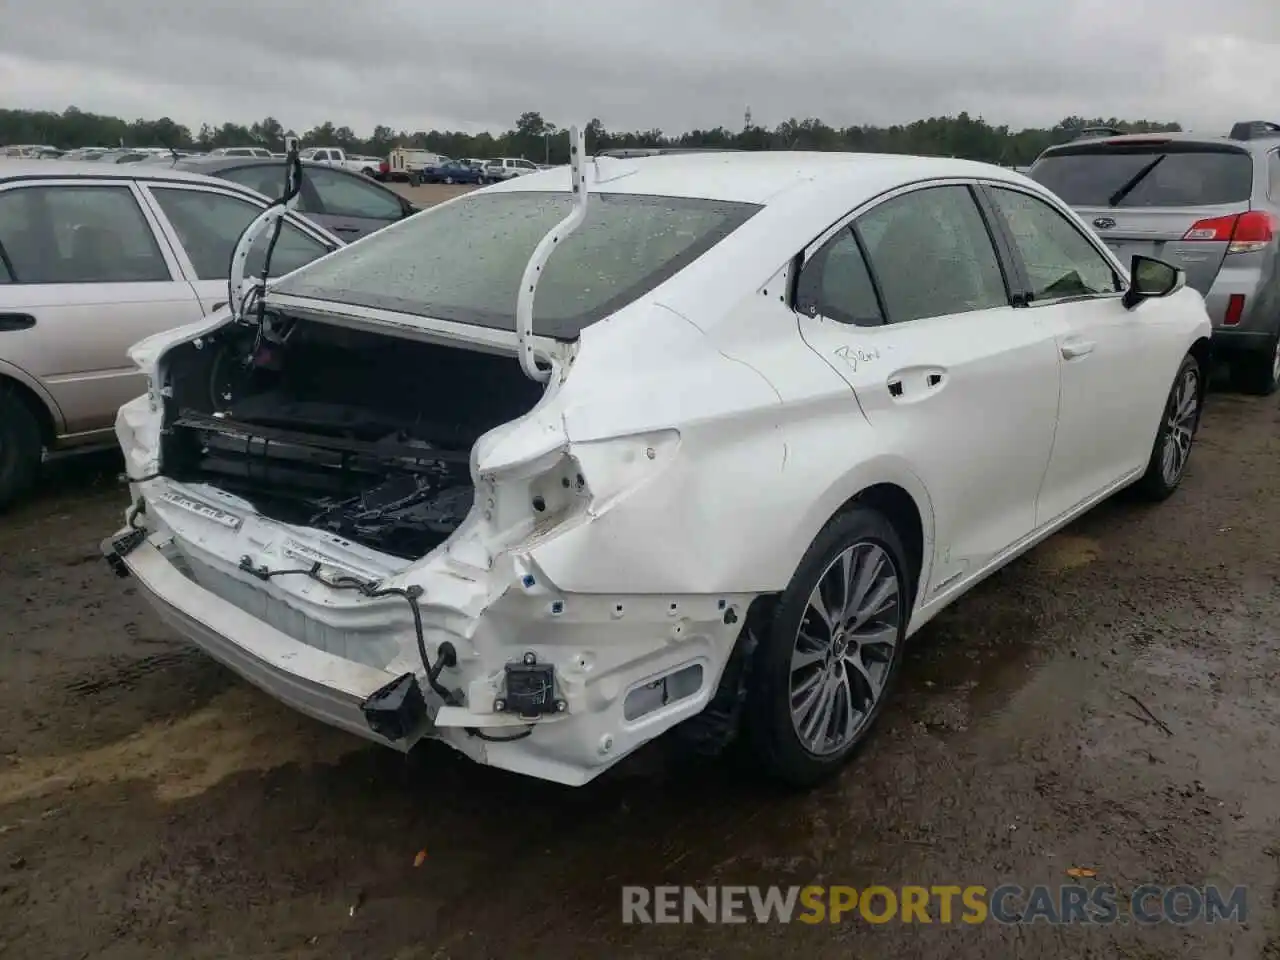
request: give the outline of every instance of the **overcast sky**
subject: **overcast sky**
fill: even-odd
[[[299,130],[327,120],[367,133],[379,122],[397,129],[506,129],[527,109],[563,126],[598,116],[611,129],[740,127],[748,105],[757,124],[813,115],[835,125],[900,122],[966,110],[996,124],[1050,125],[1068,114],[1176,120],[1197,128],[1221,128],[1236,119],[1280,119],[1280,0],[563,0],[0,0],[0,106],[63,110],[67,105],[128,118],[169,116],[198,130],[200,122],[249,122],[270,115]]]

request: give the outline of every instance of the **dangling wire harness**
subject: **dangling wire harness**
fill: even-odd
[[[243,324],[250,311],[256,307],[256,319],[260,330],[265,313],[265,305],[263,298],[270,272],[273,253],[283,227],[285,216],[295,209],[301,188],[303,172],[296,138],[287,138],[286,143],[286,176],[283,194],[258,215],[243,231],[233,251],[228,273],[228,300],[234,320]],[[266,247],[262,276],[255,278],[247,274],[247,260],[256,242],[268,230],[272,231]]]
[[[374,599],[395,596],[405,599],[411,610],[419,655],[427,682],[447,706],[463,706],[458,697],[438,680],[443,668],[456,666],[456,652],[450,643],[442,644],[437,661],[433,665],[426,650],[425,637],[419,601],[424,591],[417,585],[404,588],[392,587],[379,587],[376,583],[349,576],[325,577],[320,572],[321,566],[318,562],[307,568],[290,568],[271,570],[263,566],[255,566],[248,556],[240,558],[239,569],[265,582],[277,577],[297,575],[305,576],[332,589],[354,591],[367,598]],[[464,728],[468,735],[490,742],[507,742],[522,739],[532,733],[532,724],[522,732],[509,736],[497,737],[486,734],[475,728]]]

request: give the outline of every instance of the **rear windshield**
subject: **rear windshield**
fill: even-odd
[[[573,196],[563,192],[521,191],[472,194],[414,216],[403,224],[374,234],[355,246],[307,266],[280,281],[274,288],[280,293],[501,329],[514,330],[517,293],[523,271],[539,240],[572,210]],[[659,196],[600,193],[590,195],[586,221],[554,251],[540,279],[534,305],[534,331],[560,340],[575,338],[581,330],[635,300],[678,272],[748,220],[761,207],[751,204]]]
[[[1047,155],[1034,164],[1029,175],[1073,206],[1112,206],[1111,198],[1145,167],[1156,160],[1160,161],[1115,206],[1122,207],[1185,207],[1239,203],[1250,199],[1253,180],[1253,163],[1250,154],[1235,151],[1178,149],[1164,150],[1155,145],[1136,148],[1081,148]]]

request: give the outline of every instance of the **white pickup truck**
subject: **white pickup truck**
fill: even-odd
[[[355,173],[360,173],[372,178],[378,173],[381,160],[375,157],[348,155],[342,148],[330,147],[309,147],[299,152],[299,158],[304,161],[326,164],[341,167]]]

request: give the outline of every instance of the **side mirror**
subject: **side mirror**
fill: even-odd
[[[1186,283],[1186,276],[1184,271],[1161,260],[1136,254],[1131,260],[1130,285],[1123,298],[1123,304],[1128,309],[1133,309],[1145,300],[1170,296],[1183,288]]]

